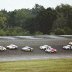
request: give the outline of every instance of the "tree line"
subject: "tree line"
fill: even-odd
[[[31,9],[20,9],[12,11],[11,11],[8,12],[4,9],[0,11],[0,35],[2,36],[6,36],[4,35],[8,36],[23,35],[29,35],[44,34],[52,34],[61,35],[66,34],[71,35],[72,33],[72,6],[71,6],[67,4],[62,4],[58,6],[55,8],[50,8],[52,7],[45,8],[42,6],[38,4],[34,4],[36,5]]]

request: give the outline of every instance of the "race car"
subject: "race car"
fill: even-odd
[[[9,49],[17,49],[19,47],[17,45],[11,44],[6,47]]]
[[[33,51],[33,48],[29,47],[30,46],[26,46],[21,49],[24,51],[31,51],[29,52]]]
[[[72,45],[72,42],[69,42],[69,45]]]
[[[69,49],[72,49],[72,46],[71,45],[67,45],[62,47],[64,48],[62,49],[67,49],[65,50]]]
[[[0,51],[6,51],[6,48],[2,46],[0,46]]]
[[[39,49],[44,50],[48,47],[50,46],[48,45],[44,45],[39,47],[41,48]]]
[[[50,47],[46,48],[45,52],[54,53],[58,52],[57,51],[54,47],[53,49],[50,45]]]

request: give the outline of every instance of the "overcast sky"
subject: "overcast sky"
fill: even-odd
[[[8,11],[12,11],[16,9],[26,8],[30,8],[30,9],[34,7],[35,4],[38,4],[44,6],[45,8],[49,7],[53,7],[54,8],[58,5],[63,4],[67,4],[72,5],[72,0],[0,0],[0,10],[3,9],[7,10]]]

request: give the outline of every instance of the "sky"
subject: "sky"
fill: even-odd
[[[66,4],[72,5],[72,0],[0,0],[0,10],[3,9],[7,10],[8,11],[12,11],[16,9],[29,8],[30,9],[34,7],[36,3],[37,4],[44,6],[46,8],[50,7],[55,8],[57,5]]]

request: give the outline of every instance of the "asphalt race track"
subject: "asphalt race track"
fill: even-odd
[[[67,45],[71,40],[72,42],[72,39],[70,38],[40,38],[36,39],[38,38],[34,39],[30,39],[26,38],[28,39],[22,38],[14,37],[9,39],[7,38],[0,38],[0,43],[1,47],[2,45],[6,47],[6,46],[10,44],[14,44],[18,45],[18,49],[14,50],[10,50],[8,49],[5,51],[0,51],[0,61],[10,61],[21,60],[25,60],[40,59],[47,59],[52,58],[50,59],[61,58],[72,58],[72,50],[64,50],[61,48],[65,45]],[[50,45],[54,48],[58,49],[57,50],[57,53],[47,53],[44,51],[39,49],[39,46],[44,45],[46,45],[44,44]],[[30,46],[34,48],[33,52],[26,52],[21,50],[22,46],[23,48],[25,46]]]

